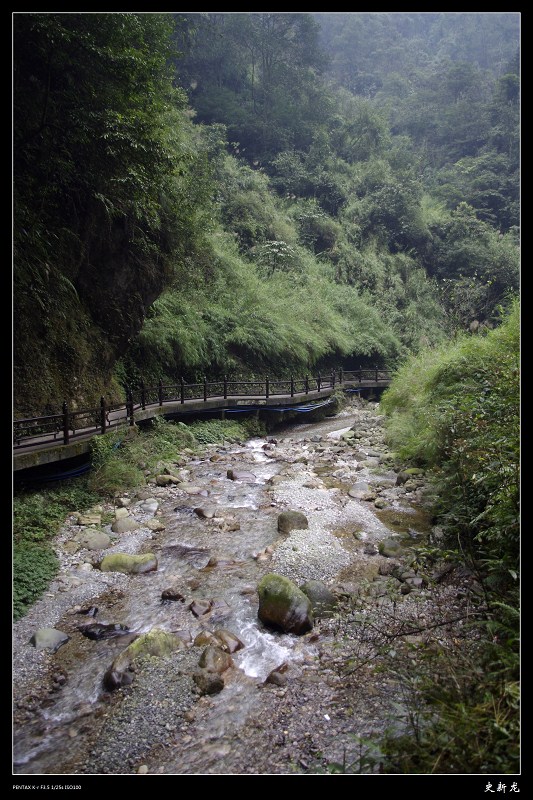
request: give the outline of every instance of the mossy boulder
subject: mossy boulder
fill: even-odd
[[[117,518],[113,523],[111,527],[111,530],[116,533],[124,533],[136,530],[141,527],[140,523],[132,517],[128,515]]]
[[[315,617],[319,618],[332,615],[337,607],[338,602],[336,597],[323,581],[311,580],[300,586],[302,592],[308,597],[311,602],[312,610]]]
[[[287,578],[273,573],[269,573],[263,577],[258,586],[259,602],[258,617],[265,625],[279,629],[286,633],[303,634],[311,630],[313,626],[313,617],[311,601],[294,583]]]
[[[133,555],[122,553],[113,553],[105,556],[100,565],[101,572],[120,572],[126,574],[143,574],[152,571],[157,570],[158,564],[156,556],[151,553],[140,555]]]
[[[152,630],[140,636],[126,648],[126,652],[128,652],[132,660],[140,656],[149,656],[160,657],[168,655],[176,650],[184,647],[183,641],[172,633],[154,627]]]
[[[398,539],[390,538],[383,541],[379,542],[378,547],[379,553],[384,556],[390,558],[394,558],[400,555],[402,551],[402,547],[400,542]]]
[[[105,673],[103,681],[105,688],[111,691],[117,688],[131,684],[133,680],[133,673],[131,668],[135,660],[144,656],[159,657],[168,656],[176,650],[185,647],[185,643],[178,636],[163,630],[155,628],[147,633],[140,636],[115,658],[111,665]]]
[[[280,533],[289,533],[293,530],[297,530],[308,529],[308,519],[302,512],[294,511],[285,511],[278,515],[277,528]]]

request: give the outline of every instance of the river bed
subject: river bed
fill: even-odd
[[[128,513],[141,524],[100,553],[68,546],[79,527],[72,516],[55,543],[63,567],[48,592],[14,627],[14,771],[18,774],[285,774],[326,771],[330,763],[356,759],[362,737],[370,737],[386,728],[397,695],[395,679],[374,671],[358,626],[345,623],[363,594],[369,613],[390,613],[386,556],[379,553],[380,542],[410,539],[422,541],[429,531],[428,515],[420,508],[424,481],[413,477],[399,484],[384,443],[379,405],[360,403],[320,423],[288,427],[239,445],[211,446],[182,467],[180,485],[150,486],[125,498]],[[258,621],[257,584],[266,572],[281,573],[299,585],[309,579],[324,581],[343,600],[337,616],[316,621],[313,631],[301,637],[269,630]],[[136,670],[132,684],[108,693],[101,683],[107,667],[135,636],[157,628],[178,635],[186,646],[168,656],[146,659]],[[199,633],[223,629],[237,636],[244,646],[232,655],[233,665],[223,673],[224,687],[218,694],[200,696],[191,678],[204,648],[191,644]],[[92,565],[111,552],[153,553],[158,561],[158,570],[137,576],[101,572]],[[36,650],[28,641],[38,627],[54,627],[68,634],[71,639],[54,653]],[[88,640],[78,629],[93,621],[123,625],[133,634],[100,641]],[[431,599],[424,585],[411,584],[401,599],[405,608],[423,618]],[[277,515],[288,509],[302,512],[308,517],[309,528],[279,535]],[[170,586],[179,588],[184,600],[161,602],[162,592]],[[403,534],[379,518],[393,511],[403,524]],[[205,601],[211,608],[196,617],[190,606]],[[360,659],[358,674],[346,673],[346,665]],[[89,618],[79,612],[97,606],[97,616]],[[145,526],[150,520],[160,522],[160,532]],[[265,683],[275,669],[284,677]],[[363,771],[378,771],[377,762]]]

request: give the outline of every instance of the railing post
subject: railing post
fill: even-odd
[[[375,370],[375,382],[378,383],[378,368],[376,365]]]
[[[359,371],[359,381],[361,384],[362,380],[362,368],[360,364]]]
[[[294,397],[294,378],[291,374],[290,384],[290,388],[291,398]]]
[[[205,403],[207,400],[207,380],[205,376],[204,375],[203,382],[203,399]]]
[[[331,380],[331,385],[332,389],[335,389],[335,385],[336,377],[335,370],[332,371]]]
[[[339,380],[340,384],[342,384],[344,379],[344,375],[343,368],[341,368],[340,371],[339,376]]]
[[[305,393],[308,394],[309,392],[309,377],[307,374],[305,377]]]
[[[317,380],[317,389],[320,394],[321,388],[321,377],[320,373],[318,373]]]
[[[143,380],[141,379],[140,385],[141,395],[141,406],[142,410],[145,410],[146,406],[146,398],[145,385]]]
[[[63,442],[65,445],[69,443],[69,427],[70,423],[68,406],[66,401],[64,401],[62,406],[63,420]]]
[[[185,383],[183,377],[181,377],[180,380],[180,400],[181,404],[184,404],[185,400]]]
[[[223,382],[223,396],[226,401],[228,394],[228,380],[226,375],[224,375]]]
[[[159,406],[162,407],[163,405],[163,386],[162,381],[163,380],[159,379],[158,384],[158,398]]]
[[[101,433],[105,435],[106,429],[106,409],[105,398],[101,395],[100,402],[100,421]]]
[[[270,391],[270,385],[269,378],[270,377],[266,376],[265,381],[265,395],[267,400],[269,399]]]

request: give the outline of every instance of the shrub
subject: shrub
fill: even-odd
[[[13,616],[15,620],[23,616],[28,607],[34,603],[46,589],[57,571],[59,563],[53,550],[48,545],[25,542],[21,544],[15,544],[13,552]]]
[[[231,420],[208,420],[195,422],[190,426],[196,440],[202,444],[215,444],[227,442],[236,442],[241,441],[248,436],[245,431],[238,422]]]
[[[519,621],[519,316],[516,304],[500,327],[483,336],[464,336],[450,344],[411,359],[401,368],[382,400],[381,407],[390,417],[388,431],[394,450],[431,469],[439,498],[436,510],[458,559],[468,565],[483,587],[482,618],[472,634],[480,642],[475,652],[442,648],[417,663],[417,682],[410,699],[419,703],[416,730],[411,726],[407,736],[389,735],[384,744],[392,772],[517,772],[519,767],[519,647],[518,643]]]

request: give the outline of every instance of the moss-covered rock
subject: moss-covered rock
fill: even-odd
[[[259,602],[258,617],[264,624],[281,630],[287,633],[293,633],[300,635],[312,629],[313,625],[313,618],[311,602],[307,596],[291,581],[287,578],[273,573],[269,573],[263,577],[258,586]]]
[[[133,680],[133,674],[131,668],[135,660],[144,656],[160,657],[167,656],[176,650],[185,647],[185,643],[178,637],[171,633],[155,628],[147,633],[140,636],[115,658],[111,665],[105,673],[103,681],[105,688],[111,691],[117,688],[131,684]]]
[[[160,657],[168,655],[176,650],[184,647],[183,641],[178,637],[171,633],[158,628],[154,628],[148,632],[138,637],[135,641],[130,644],[126,650],[132,660],[137,657],[146,655]]]
[[[280,533],[289,533],[293,530],[300,530],[308,528],[308,519],[302,512],[294,511],[283,511],[278,517],[277,524],[277,528]]]
[[[399,540],[392,538],[379,542],[378,549],[380,554],[386,557],[390,558],[394,558],[398,556],[401,552],[402,548],[401,544]]]
[[[140,555],[133,555],[122,553],[114,553],[105,556],[100,565],[101,572],[120,572],[126,574],[143,574],[157,569],[158,563],[156,556],[151,553]]]

